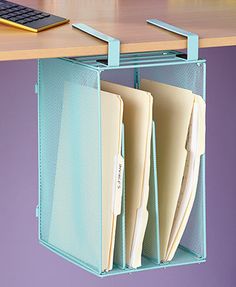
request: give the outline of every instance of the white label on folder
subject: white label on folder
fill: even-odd
[[[124,164],[124,160],[122,156],[121,155],[117,155],[115,158],[114,167],[114,175],[113,194],[113,211],[114,215],[119,215],[121,212],[121,205],[123,182]]]

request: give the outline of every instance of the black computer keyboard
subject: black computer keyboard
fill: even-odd
[[[11,2],[3,0],[0,0],[0,23],[3,23],[34,32],[38,32],[49,28],[69,22],[68,19],[63,18],[47,13],[24,6]]]

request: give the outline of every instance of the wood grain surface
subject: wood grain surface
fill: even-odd
[[[102,32],[121,40],[121,53],[159,50],[180,49],[186,48],[187,43],[185,38],[152,26],[146,23],[146,19],[151,18],[156,18],[189,31],[197,33],[200,38],[200,47],[212,47],[236,45],[236,1],[230,0],[149,0],[142,1],[132,0],[40,0],[31,1],[27,0],[15,0],[15,2],[52,13],[63,17],[70,18],[70,23],[38,33],[29,32],[12,27],[0,24],[0,60],[26,59],[71,56],[97,55],[107,53],[107,44],[92,37],[72,27],[71,24],[81,22],[89,25]]]

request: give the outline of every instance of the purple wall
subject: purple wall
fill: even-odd
[[[236,47],[201,50],[201,56],[207,58],[208,62],[207,71],[207,168],[207,222],[208,260],[206,264],[179,267],[163,270],[150,271],[104,279],[100,279],[75,266],[52,253],[38,244],[37,237],[37,222],[35,216],[35,209],[37,202],[37,106],[34,84],[36,80],[36,61],[0,62],[0,193],[0,286],[7,287],[31,287],[54,286],[61,287],[79,286],[88,287],[93,286],[100,287],[123,286],[132,287],[151,286],[180,287],[184,286],[231,287],[236,286],[235,258],[236,252],[236,226],[235,222],[236,214],[236,192],[235,188],[236,178],[235,172],[236,162],[236,131],[235,118],[236,96],[235,80],[236,62],[235,57]]]

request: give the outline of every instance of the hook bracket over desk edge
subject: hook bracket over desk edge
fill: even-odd
[[[159,20],[155,19],[148,19],[147,22],[148,23],[153,25],[164,29],[177,34],[183,36],[187,37],[187,60],[198,60],[198,45],[199,39],[198,35],[184,30]]]
[[[95,37],[108,43],[108,66],[119,66],[120,62],[120,41],[117,39],[102,33],[91,27],[85,24],[82,23],[72,24],[73,27],[78,29],[86,33]]]

